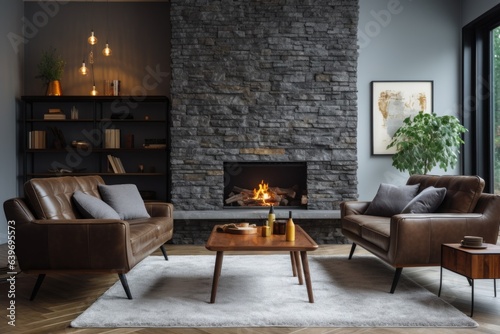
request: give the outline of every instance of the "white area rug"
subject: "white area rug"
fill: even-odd
[[[309,256],[311,274],[315,303],[309,304],[305,285],[298,285],[298,279],[292,275],[289,255],[225,255],[215,304],[209,304],[215,256],[170,256],[167,262],[163,257],[153,256],[146,259],[127,274],[133,300],[128,300],[119,281],[112,287],[70,325],[74,327],[255,327],[276,326],[301,327],[477,327],[476,322],[446,302],[402,275],[395,294],[389,292],[394,270],[372,256],[357,256],[350,260],[345,256]]]

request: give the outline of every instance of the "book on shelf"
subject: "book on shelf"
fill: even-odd
[[[104,147],[107,148],[120,148],[120,129],[105,129],[105,136]]]
[[[117,157],[114,157],[116,163],[119,171],[119,173],[126,173],[126,172],[123,166],[121,159]]]
[[[62,120],[66,119],[66,115],[63,113],[47,113],[49,114],[44,114],[44,120]]]
[[[162,138],[158,139],[145,139],[144,142],[143,146],[144,148],[155,149],[162,149],[166,148],[166,139]]]
[[[28,134],[28,148],[31,149],[45,149],[46,147],[46,131],[42,130],[33,130],[35,131],[30,131]]]
[[[120,158],[111,155],[107,155],[108,161],[111,168],[110,168],[113,173],[126,173]]]

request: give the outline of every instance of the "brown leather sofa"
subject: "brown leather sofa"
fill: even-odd
[[[364,214],[371,202],[367,201],[350,201],[341,203],[341,212],[342,234],[353,242],[348,259],[352,257],[357,244],[375,255],[396,269],[390,293],[394,293],[403,268],[419,266],[440,266],[441,247],[442,243],[458,243],[467,235],[482,236],[485,243],[496,244],[498,239],[500,216],[500,196],[482,192],[484,185],[484,180],[477,176],[449,176],[413,175],[407,181],[407,185],[414,185],[419,184],[419,192],[432,185],[437,188],[446,187],[446,194],[440,206],[432,213],[408,213],[385,217]]]
[[[13,198],[4,202],[4,210],[7,220],[15,222],[16,244],[15,252],[21,270],[26,273],[39,275],[31,296],[33,301],[47,273],[118,273],[128,298],[132,299],[125,274],[146,257],[160,247],[166,260],[168,259],[163,245],[173,237],[173,204],[158,202],[145,202],[145,207],[151,218],[132,219],[127,221],[116,219],[83,219],[72,200],[73,193],[78,190],[84,193],[100,198],[98,184],[105,184],[100,176],[65,176],[50,178],[33,178],[24,185],[25,198]]]

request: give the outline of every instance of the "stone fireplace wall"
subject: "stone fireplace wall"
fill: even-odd
[[[246,161],[307,161],[308,209],[338,209],[340,201],[357,199],[357,160],[356,147],[357,107],[357,42],[358,0],[352,0],[171,0],[172,48],[172,118],[171,141],[172,199],[177,210],[214,210],[223,208],[223,163]]]

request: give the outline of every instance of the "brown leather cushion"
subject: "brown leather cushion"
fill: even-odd
[[[165,217],[152,217],[150,218],[146,218],[130,220],[128,221],[130,228],[130,236],[132,253],[136,256],[147,250],[151,249],[152,245],[156,245],[163,236],[171,232],[173,222]]]
[[[32,207],[37,219],[70,219],[81,218],[75,214],[77,211],[72,202],[71,197],[76,190],[79,190],[90,195],[100,198],[98,188],[98,184],[105,184],[100,176],[80,176],[76,177],[68,176],[64,177],[46,178],[35,178],[26,182],[24,186],[25,195],[28,199]]]
[[[448,175],[439,176],[433,175],[411,175],[407,182],[408,185],[413,184],[420,184],[419,192],[428,187],[433,186],[437,188],[445,187],[447,189],[445,198],[436,211],[440,213],[469,213],[473,211],[481,194],[485,184],[484,180],[480,176]]]

